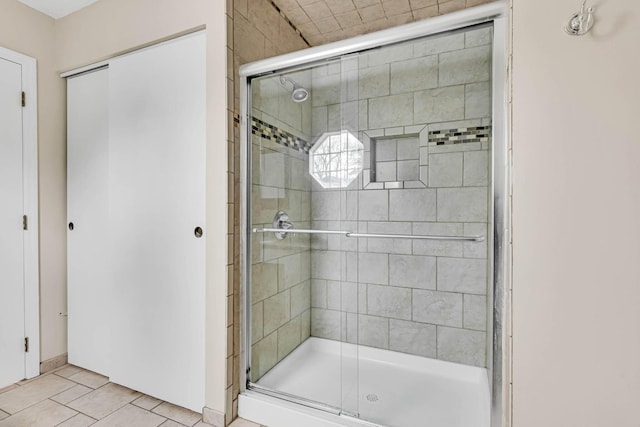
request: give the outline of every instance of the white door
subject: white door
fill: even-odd
[[[23,219],[24,209],[23,192],[22,115],[21,95],[22,91],[22,70],[19,64],[0,58],[0,244],[0,388],[25,378],[25,341],[24,258],[24,240]]]
[[[67,226],[68,276],[68,362],[108,376],[109,317],[114,314],[108,307],[108,252],[106,244],[108,237],[107,227],[108,189],[108,69],[103,69],[67,79],[67,177],[68,193],[67,202],[68,222]]]
[[[205,82],[206,70],[204,33],[198,33],[115,59],[109,63],[109,232],[112,269],[111,300],[115,303],[108,323],[111,329],[110,378],[115,382],[199,412],[204,407],[205,305],[205,238],[196,238],[194,230],[205,226],[205,119],[206,111]]]

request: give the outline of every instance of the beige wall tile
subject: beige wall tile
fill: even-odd
[[[275,0],[274,3],[276,3],[280,9],[284,11],[288,11],[292,9],[299,8],[301,3],[305,3],[304,2],[303,0],[300,4],[297,0]]]
[[[302,7],[308,16],[314,21],[318,21],[324,18],[329,17],[333,15],[331,11],[324,1],[319,1],[306,5],[302,5]]]
[[[442,3],[439,3],[439,14],[444,14],[454,12],[465,8],[466,4],[465,0],[453,0]]]
[[[409,0],[411,5],[412,10],[416,10],[436,5],[438,4],[438,0]]]
[[[359,14],[356,10],[353,10],[340,14],[334,16],[342,28],[345,29],[364,24]]]
[[[287,10],[286,13],[287,18],[302,31],[300,25],[310,22],[310,18],[304,11],[302,8],[298,7],[298,8]]]
[[[325,18],[316,21],[316,25],[320,32],[320,33],[324,34],[329,33],[333,33],[341,29],[340,25],[336,19],[332,15]]]
[[[435,5],[419,9],[415,9],[412,11],[414,19],[418,20],[430,18],[438,15],[438,8],[437,4]]]
[[[384,10],[381,4],[377,3],[370,6],[359,9],[360,16],[361,14],[362,20],[366,23],[368,23],[385,18]]]
[[[385,13],[387,17],[404,14],[404,13],[411,12],[411,7],[408,0],[383,0],[382,5]]]
[[[466,7],[472,7],[483,4],[489,3],[493,1],[494,0],[466,0]]]
[[[334,15],[342,14],[346,12],[355,10],[355,6],[352,0],[325,0],[329,8],[330,8]]]
[[[353,0],[356,7],[359,9],[375,5],[380,4],[380,0]]]

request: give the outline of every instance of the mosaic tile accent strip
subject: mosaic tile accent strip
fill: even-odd
[[[470,127],[433,131],[428,132],[428,139],[429,145],[440,145],[464,143],[479,142],[490,142],[490,138],[492,130],[492,126],[479,126],[475,127]]]
[[[308,154],[312,144],[305,140],[286,131],[261,120],[253,116],[251,120],[252,128],[252,134],[257,135],[263,138],[279,144]],[[234,114],[234,125],[239,128],[240,118],[238,114]]]

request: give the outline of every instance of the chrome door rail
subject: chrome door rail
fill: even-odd
[[[339,408],[316,401],[299,396],[262,386],[248,381],[246,388],[269,396],[282,399],[294,403],[301,404],[301,405],[331,413],[335,415],[341,415],[342,410]]]
[[[357,233],[346,230],[326,230],[300,229],[262,228],[253,228],[252,233],[266,233],[270,232],[282,234],[286,234],[290,233],[297,234],[315,234],[338,235],[344,235],[345,237],[362,238],[385,238],[400,239],[423,240],[451,241],[474,242],[483,242],[486,238],[483,236],[445,236],[423,235],[388,234]]]

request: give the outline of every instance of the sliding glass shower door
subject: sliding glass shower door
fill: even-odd
[[[347,207],[347,190],[358,186],[363,162],[363,145],[356,137],[357,127],[350,132],[343,125],[357,120],[357,109],[345,107],[348,90],[346,75],[350,67],[357,69],[357,59],[346,58],[290,73],[270,75],[254,79],[251,83],[251,263],[251,358],[249,378],[255,388],[338,413],[357,416],[358,347],[347,343],[350,331],[357,331],[357,283],[346,283],[349,262],[358,249],[357,241],[337,232],[357,227],[357,205]],[[311,363],[312,369],[294,369]]]
[[[448,427],[488,425],[489,391],[486,368],[491,355],[491,237],[493,233],[491,177],[492,93],[492,25],[482,25],[352,54],[299,69],[255,77],[250,80],[250,199],[248,236],[250,241],[249,318],[251,322],[249,376],[250,388],[330,412],[389,426],[440,425]]]

